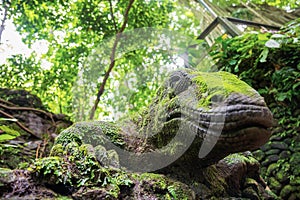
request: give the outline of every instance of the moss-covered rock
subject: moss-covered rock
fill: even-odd
[[[150,173],[135,173],[129,172],[103,165],[104,160],[108,161],[110,155],[106,148],[100,145],[95,147],[89,144],[75,142],[76,140],[63,146],[64,143],[57,143],[52,149],[50,157],[38,159],[28,168],[30,175],[36,184],[46,185],[55,194],[71,197],[75,199],[89,199],[101,197],[111,199],[177,199],[220,198],[233,196],[236,197],[257,197],[268,196],[261,191],[262,186],[258,179],[259,175],[256,160],[252,158],[250,154],[238,154],[229,156],[218,164],[196,171],[191,177],[190,181],[185,182],[172,176]],[[192,179],[199,176],[203,177],[200,179]],[[188,176],[181,177],[187,179]],[[102,153],[102,157],[98,156]]]
[[[3,188],[1,187],[6,187],[13,182],[14,178],[14,175],[13,170],[6,168],[0,168],[1,173],[0,174],[0,185],[1,183],[0,187]]]
[[[59,197],[59,195],[58,195],[50,189],[47,188],[42,185],[36,183],[32,178],[29,171],[25,170],[14,170],[2,168],[0,168],[0,198],[3,199],[55,199]]]
[[[90,145],[83,144],[79,145],[77,142],[72,142],[62,149],[62,144],[56,144],[52,150],[52,157],[48,157],[36,160],[33,165],[31,165],[29,169],[36,180],[40,183],[49,185],[55,192],[62,194],[68,194],[77,199],[84,199],[101,198],[116,199],[132,197],[134,199],[146,198],[161,199],[194,199],[194,193],[184,184],[161,175],[148,173],[139,174],[126,172],[119,169],[109,167],[109,168],[101,166],[97,161],[97,158],[94,151],[101,151],[103,154],[106,151],[104,147],[98,146],[94,149],[90,149]],[[109,160],[109,156],[114,157],[115,153],[110,152],[106,152]],[[59,156],[53,156],[55,152],[59,152]]]
[[[41,101],[37,96],[33,95],[26,91],[22,90],[15,90],[0,88],[1,108],[2,113],[0,117],[0,167],[6,167],[12,169],[27,165],[32,162],[35,158],[48,155],[52,145],[54,137],[63,129],[71,125],[72,123],[67,116],[60,114],[57,115],[46,110]]]
[[[248,198],[252,200],[259,200],[261,199],[257,193],[257,191],[255,191],[255,189],[251,187],[247,187],[249,188],[244,189],[242,195],[246,198]]]
[[[259,172],[259,167],[260,165],[258,161],[249,153],[241,153],[233,154],[220,161],[216,165],[225,169],[221,170],[224,174],[223,175],[226,181],[226,189],[228,193],[237,197],[240,196],[247,198],[254,199],[271,199],[276,198],[276,195],[271,192],[268,192],[266,188],[266,184],[263,182]]]
[[[78,143],[76,144],[80,145],[84,143],[89,144],[95,146],[103,144],[105,139],[104,136],[103,130],[100,124],[103,122],[90,122],[86,123],[84,122],[80,122],[82,123],[77,123],[75,124],[71,127],[63,131],[63,134],[61,134],[57,137],[55,141],[55,145],[58,144],[62,144],[60,145],[65,146],[70,143],[73,142]]]
[[[269,183],[270,187],[274,188],[276,191],[280,191],[282,187],[282,184],[279,182],[278,182],[276,178],[272,177],[270,177],[268,185]]]
[[[144,173],[139,175],[135,175],[136,178],[139,183],[139,187],[150,195],[154,192],[156,195],[155,197],[159,199],[195,199],[195,195],[193,191],[186,185],[177,181],[167,178],[163,175],[157,174],[148,173]],[[150,197],[152,196],[147,196]]]
[[[282,197],[284,199],[288,199],[295,189],[290,185],[285,185],[287,186],[284,186],[280,193],[280,197]]]
[[[287,172],[288,171],[280,170],[275,174],[276,179],[280,182],[283,183],[285,183],[289,181],[289,177],[287,176],[289,176]]]

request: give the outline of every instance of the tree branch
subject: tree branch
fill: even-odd
[[[23,124],[18,121],[16,121],[17,124],[20,128],[29,133],[37,138],[41,139],[40,138],[39,136],[38,136],[33,132],[29,129],[24,126]],[[4,116],[9,118],[11,119],[15,119],[13,116],[1,110],[0,109],[0,114],[4,115]]]
[[[51,119],[52,122],[55,127],[56,124],[51,113],[48,113],[45,111],[33,108],[27,107],[15,107],[7,106],[3,104],[0,103],[0,107],[1,107],[8,110],[15,110],[28,111],[32,111],[42,113]]]
[[[16,105],[12,103],[1,98],[0,99],[0,103],[4,103],[10,106],[14,106],[15,108]]]
[[[89,119],[91,120],[94,118],[95,112],[97,108],[101,97],[104,91],[106,83],[112,70],[115,65],[115,55],[117,46],[121,36],[126,27],[128,20],[128,15],[131,8],[134,2],[134,0],[130,0],[130,1],[125,11],[124,15],[124,19],[123,23],[121,27],[117,33],[116,38],[114,42],[110,57],[110,64],[108,69],[105,74],[102,82],[99,88],[96,99],[94,105],[91,110],[90,117]]]
[[[113,11],[112,2],[113,1],[109,0],[110,8],[110,12],[112,19],[115,31],[117,34],[118,28],[117,30],[117,25],[115,19]]]
[[[4,15],[3,19],[1,20],[2,22],[0,28],[0,45],[1,43],[2,34],[5,28],[5,22],[7,18],[8,10],[8,8],[5,4],[3,0]]]

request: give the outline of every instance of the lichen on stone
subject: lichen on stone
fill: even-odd
[[[247,84],[237,78],[237,76],[227,72],[220,71],[220,72],[211,73],[209,72],[190,72],[193,77],[193,81],[197,86],[197,93],[199,100],[198,106],[201,108],[208,108],[211,103],[212,99],[216,97],[226,99],[230,94],[236,93],[243,94],[250,97],[257,94],[257,92]]]
[[[80,145],[84,143],[86,144],[90,144],[93,146],[101,145],[107,142],[107,141],[111,141],[112,142],[118,146],[122,147],[123,144],[124,146],[124,142],[122,137],[121,130],[118,126],[111,122],[97,121],[94,121],[90,122],[83,122],[77,123],[65,130],[61,132],[61,134],[56,138],[55,143],[56,144],[61,144],[65,146],[71,142],[75,142],[79,144]]]

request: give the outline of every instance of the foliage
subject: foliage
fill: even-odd
[[[0,167],[13,169],[17,168],[30,162],[36,158],[36,149],[30,148],[30,144],[34,144],[31,142],[27,142],[23,140],[26,139],[30,136],[27,132],[20,128],[17,124],[12,122],[18,121],[16,119],[12,119],[0,118]]]
[[[1,156],[0,165],[2,167],[9,168],[13,168],[17,167],[20,162],[21,162],[20,157],[21,148],[18,147],[14,145],[6,144],[0,144],[0,158]]]
[[[0,88],[1,87],[12,87],[17,88],[24,87],[31,90],[35,91],[40,85],[40,80],[42,77],[41,71],[39,63],[35,60],[35,56],[34,54],[27,58],[28,59],[25,58],[21,55],[15,55],[8,59],[7,60],[6,64],[0,65],[0,78],[6,82],[1,82]],[[5,77],[10,77],[9,79]],[[33,84],[32,80],[34,80]],[[14,66],[19,66],[17,67]]]
[[[43,1],[39,0],[31,1],[7,1],[0,3],[8,8],[8,18],[12,19],[18,30],[23,36],[24,42],[30,46],[39,40],[48,44],[48,52],[39,57],[34,53],[28,58],[18,55],[9,59],[5,65],[0,66],[1,72],[1,87],[20,88],[30,90],[37,94],[53,112],[72,114],[74,120],[85,120],[105,71],[107,70],[108,64],[99,65],[99,57],[90,62],[86,60],[104,40],[114,36],[122,23],[124,14],[128,1],[92,1],[87,0],[73,1]],[[153,66],[167,66],[174,61],[175,56],[170,56],[168,52],[154,50],[150,51],[145,47],[131,52],[116,60],[116,66],[107,83],[106,89],[100,103],[100,108],[96,111],[99,117],[116,115],[115,117],[125,112],[134,112],[147,105],[163,76],[153,70]],[[188,36],[195,37],[200,33],[199,26],[200,21],[198,11],[199,3],[192,1],[181,1],[177,0],[157,1],[151,0],[149,1],[135,1],[129,16],[127,31],[142,27],[167,28]],[[263,1],[280,7],[290,6],[292,9],[298,5],[298,1]],[[196,63],[201,49],[191,53],[190,62]],[[213,2],[222,5],[234,4],[239,3],[233,0]],[[80,73],[86,74],[88,76],[78,85]],[[129,88],[127,79],[136,79]],[[252,3],[260,3],[260,1],[253,0]],[[5,77],[13,77],[8,79]]]
[[[91,104],[108,65],[104,64],[99,67],[99,60],[95,60],[93,63],[87,62],[87,58],[105,40],[114,36],[121,25],[128,1],[92,1],[87,0],[75,1],[38,1],[5,1],[1,4],[8,6],[8,18],[12,19],[18,30],[23,36],[24,42],[30,46],[39,40],[48,44],[48,52],[40,56],[33,55],[27,59],[21,56],[17,56],[8,61],[6,65],[1,66],[3,70],[8,72],[3,79],[9,75],[16,76],[11,80],[1,82],[1,87],[21,88],[31,90],[40,97],[53,112],[61,112],[69,114],[73,114],[73,118],[80,120],[86,119],[86,110],[90,110]],[[121,113],[131,110],[135,110],[146,105],[153,94],[151,93],[157,86],[160,78],[156,77],[157,73],[153,75],[152,65],[166,65],[172,63],[173,58],[160,51],[149,51],[145,45],[143,48],[133,51],[116,61],[116,66],[107,83],[107,89],[104,93],[98,113],[103,113],[100,117],[116,112]],[[157,29],[168,28],[193,37],[197,35],[196,28],[199,24],[195,14],[199,5],[195,2],[185,2],[173,0],[161,1],[135,1],[131,9],[126,30],[131,30],[143,27],[153,27]],[[136,78],[136,83],[129,87],[122,83],[128,76]],[[81,73],[88,73],[87,79],[80,85],[75,83]],[[116,87],[120,83],[120,90]],[[129,102],[126,106],[123,102]],[[145,69],[145,73],[140,73]],[[106,56],[111,53],[107,52]]]
[[[285,116],[294,114],[292,112],[298,108],[298,105],[300,93],[300,62],[299,49],[300,29],[299,27],[300,21],[299,19],[290,23],[277,33],[265,33],[253,32],[247,33],[241,36],[230,39],[217,38],[215,45],[210,53],[217,62],[217,66],[222,70],[225,70],[240,75],[238,76],[256,89],[265,97],[267,103],[272,109],[276,117],[282,119],[278,122],[281,124],[286,124]]]
[[[300,126],[297,112],[300,93],[300,68],[299,45],[300,31],[299,26],[300,20],[296,20],[284,27],[277,33],[260,33],[256,32],[248,33],[232,39],[225,39],[219,38],[211,53],[221,70],[224,70],[238,74],[241,79],[245,81],[260,92],[260,94],[264,96],[267,103],[278,120],[279,124],[287,127],[287,128]],[[281,134],[297,134],[297,130],[290,129]]]
[[[281,138],[280,143],[285,143],[286,139],[290,141],[289,145],[291,150],[297,152],[299,148],[297,137],[299,135],[300,115],[299,105],[300,95],[300,18],[289,23],[278,32],[274,33],[268,32],[250,32],[238,37],[224,39],[219,37],[210,54],[212,55],[219,69],[231,72],[238,74],[241,79],[245,81],[257,90],[265,99],[267,104],[270,108],[278,124],[273,124],[277,127],[273,130],[274,134],[273,137]],[[295,179],[299,173],[298,164],[299,160],[295,159],[296,153],[294,153],[285,157],[279,156],[278,161],[267,166],[267,168],[261,173],[271,185],[271,189],[277,190],[279,196],[278,182],[274,177],[279,180],[289,179],[291,185],[300,181]],[[272,145],[271,141],[266,145]],[[291,162],[294,162],[292,166]]]
[[[20,134],[20,133],[14,130],[9,127],[4,125],[0,125],[0,142],[4,142],[10,140],[11,140],[21,135]]]
[[[78,187],[84,184],[88,184],[95,181],[96,184],[100,174],[99,165],[95,158],[91,155],[87,155],[85,147],[80,147],[75,142],[69,144],[65,151],[61,150],[62,154],[60,157],[54,156],[38,159],[30,166],[29,170],[37,172],[38,176],[42,179],[46,180],[50,184],[59,184],[59,183]],[[57,148],[56,151],[60,151]]]
[[[186,199],[189,194],[189,190],[183,190],[183,184],[170,180],[162,175],[146,173],[139,174],[126,172],[119,169],[109,168],[105,168],[98,163],[92,151],[89,150],[89,146],[85,144],[79,146],[76,142],[72,142],[64,147],[60,144],[55,145],[51,151],[56,151],[56,156],[52,156],[39,159],[29,166],[28,170],[31,171],[33,176],[42,183],[46,183],[51,186],[60,186],[62,191],[78,191],[80,188],[89,189],[97,188],[106,191],[106,197],[112,199],[118,199],[122,195],[127,195],[125,194],[121,194],[122,188],[126,188],[129,190],[139,190],[133,192],[145,193],[149,193],[165,199]],[[129,196],[132,193],[127,191]]]

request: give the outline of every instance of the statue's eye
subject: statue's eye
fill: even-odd
[[[179,71],[175,71],[170,77],[168,85],[174,90],[175,95],[177,95],[184,91],[188,89],[188,88],[191,84],[190,76],[189,78],[186,73]]]
[[[213,95],[210,99],[210,106],[214,107],[219,106],[219,105],[224,103],[225,99],[224,95],[220,94],[217,94]]]
[[[175,88],[180,82],[180,77],[178,76],[171,76],[170,79],[170,87]]]
[[[219,103],[217,102],[223,102],[225,98],[224,95],[220,94],[216,94],[211,97],[211,102]]]

